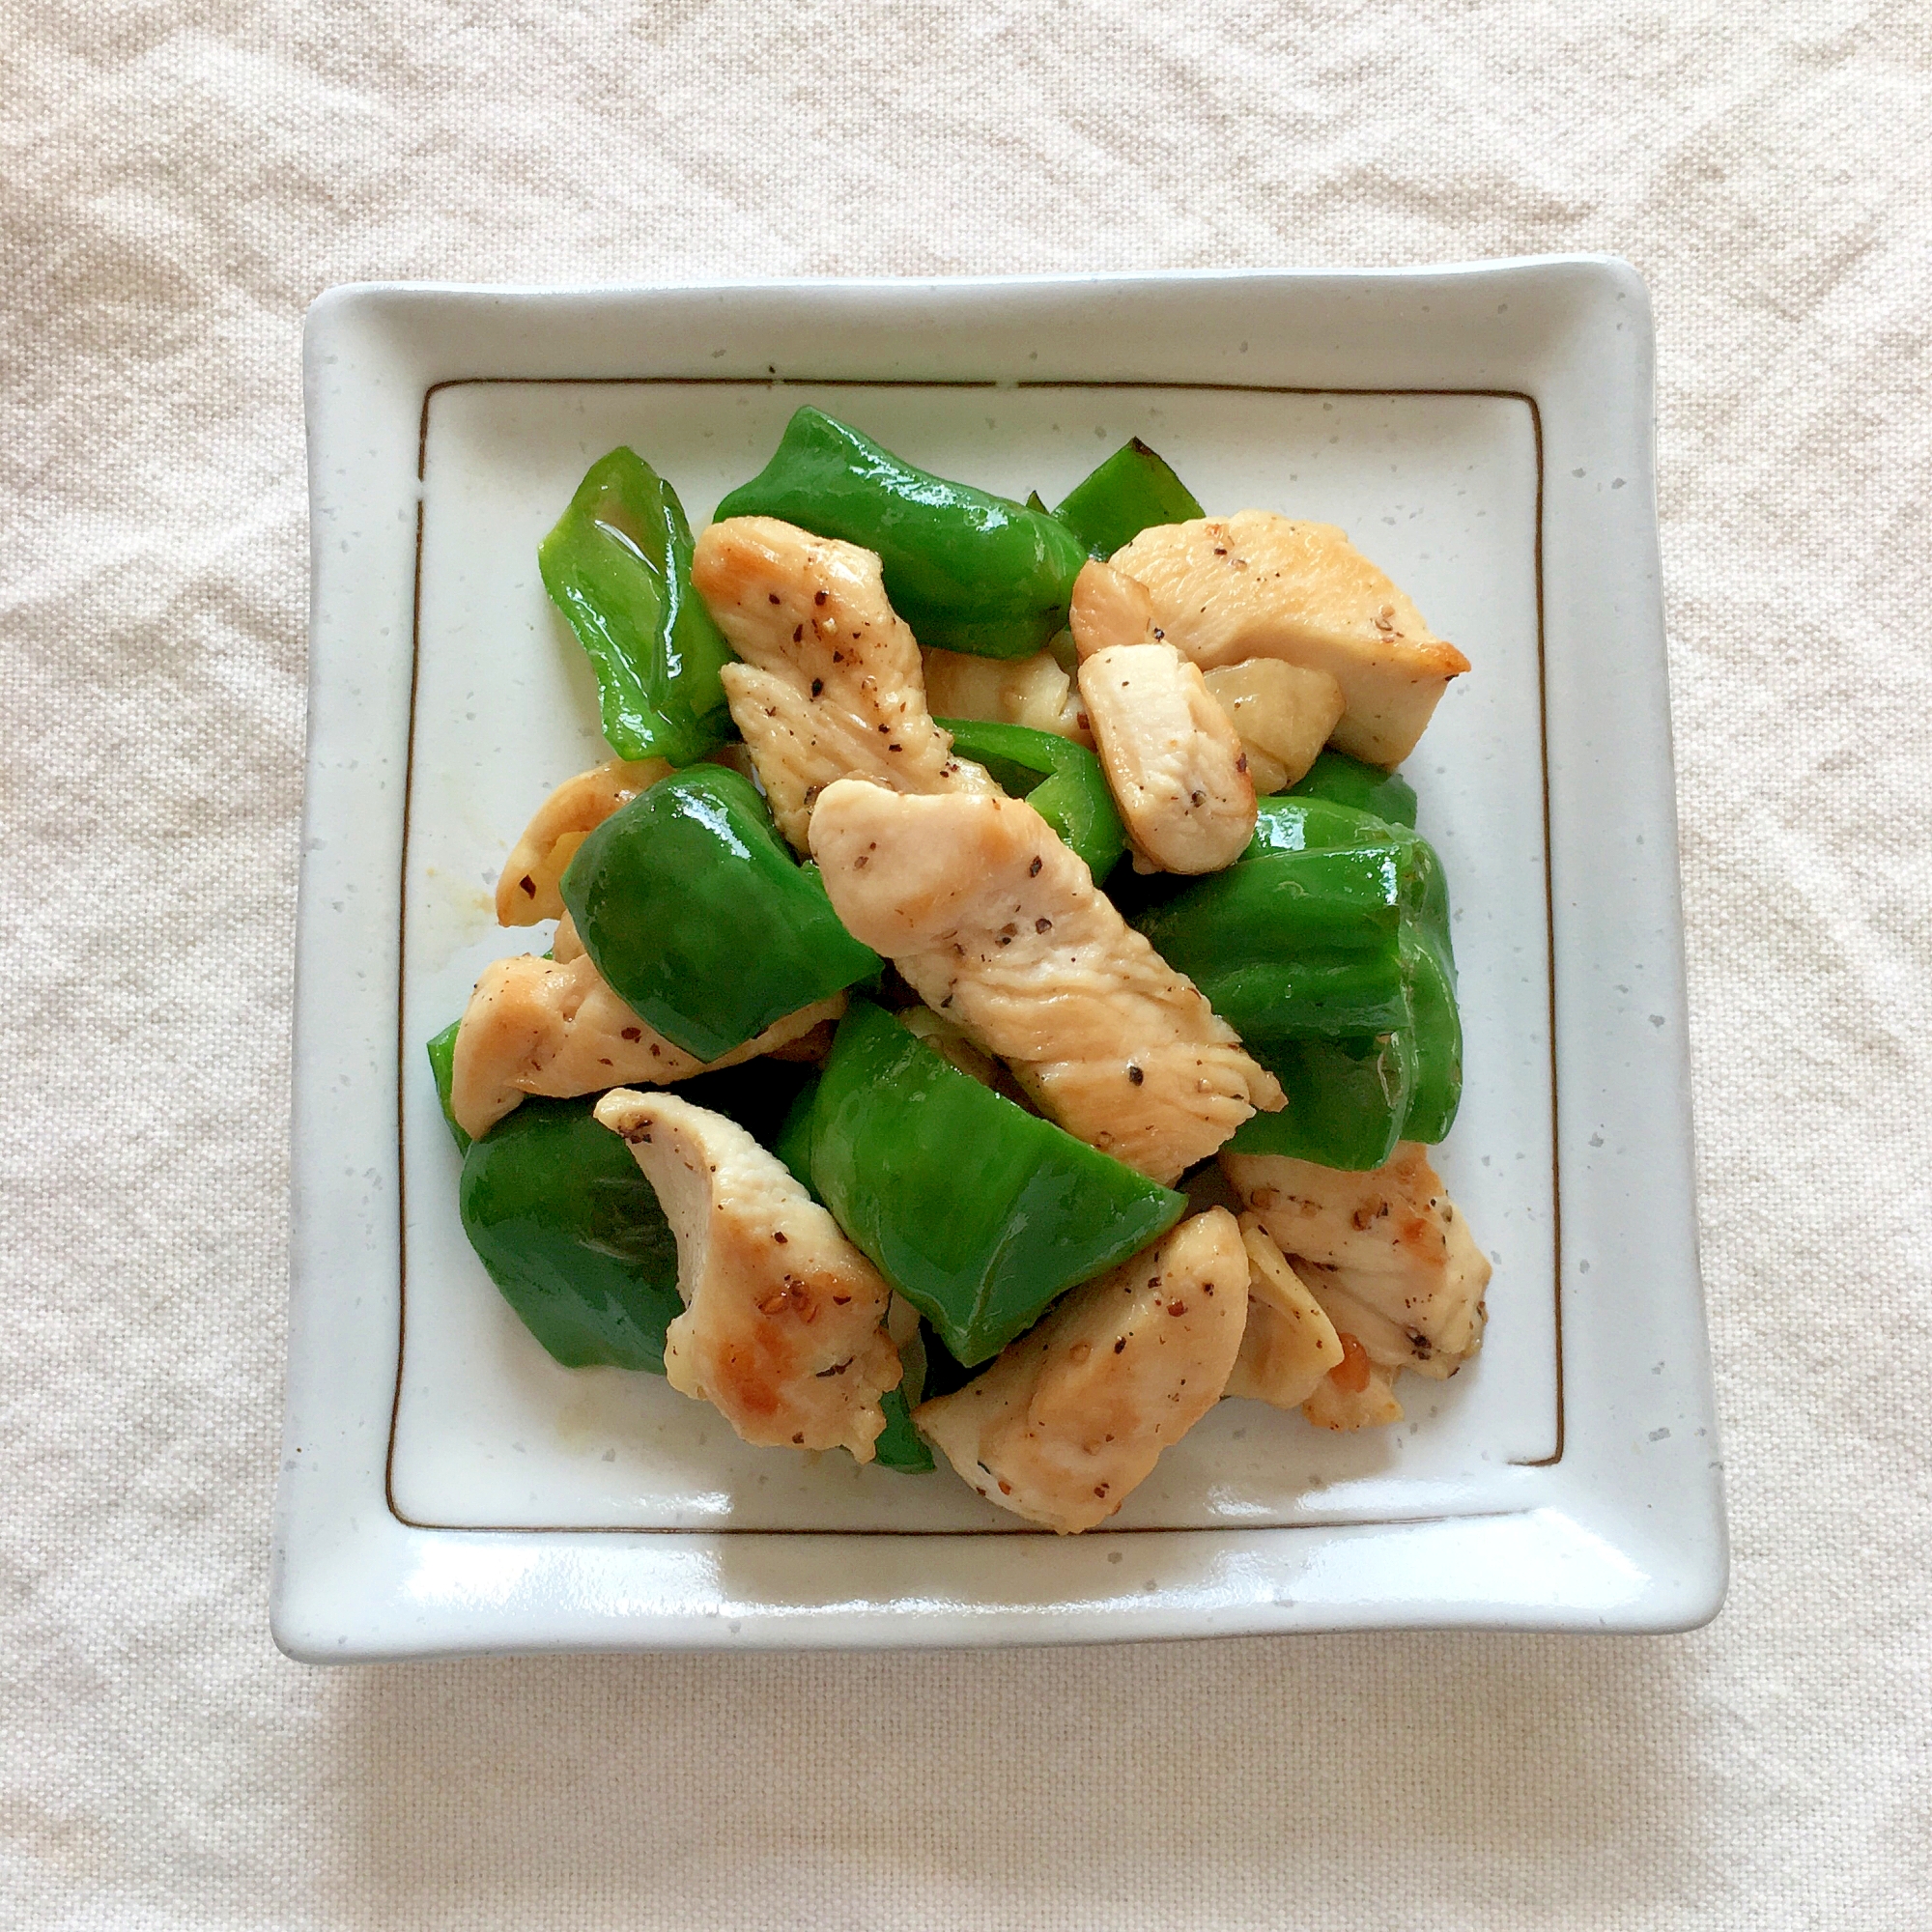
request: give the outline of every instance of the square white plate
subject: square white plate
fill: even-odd
[[[561,293],[369,287],[331,292],[310,311],[306,346],[314,561],[309,764],[298,948],[291,1361],[273,1614],[278,1642],[314,1661],[508,1649],[996,1642],[1397,1625],[1677,1630],[1713,1615],[1725,1586],[1724,1534],[1695,1248],[1674,815],[1651,469],[1651,331],[1643,286],[1622,263],[1561,259],[1430,271],[731,287]],[[1255,505],[1343,524],[1473,659],[1407,769],[1451,881],[1467,1044],[1466,1100],[1438,1164],[1496,1265],[1484,1354],[1451,1384],[1405,1380],[1406,1423],[1341,1438],[1252,1403],[1224,1404],[1174,1450],[1106,1529],[1069,1540],[1035,1533],[953,1481],[744,1448],[719,1417],[650,1377],[557,1368],[515,1321],[467,1246],[455,1211],[456,1165],[421,1053],[489,959],[530,943],[493,924],[489,895],[507,848],[550,785],[603,755],[593,680],[540,587],[534,548],[592,459],[628,441],[671,479],[695,523],[767,457],[791,411],[812,401],[940,472],[1051,500],[1130,434],[1148,438],[1214,512]]]

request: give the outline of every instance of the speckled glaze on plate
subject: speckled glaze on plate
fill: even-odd
[[[1725,1533],[1696,1262],[1673,798],[1652,478],[1650,315],[1640,280],[1620,262],[1565,258],[1433,270],[549,292],[376,286],[333,291],[311,310],[305,345],[314,566],[309,760],[298,947],[291,1350],[272,1611],[277,1641],[315,1662],[494,1650],[1017,1642],[1374,1627],[1683,1629],[1714,1614],[1725,1585]],[[1212,510],[1258,505],[1342,524],[1473,660],[1407,767],[1451,879],[1469,1052],[1466,1102],[1438,1162],[1496,1267],[1484,1354],[1451,1384],[1405,1380],[1406,1423],[1341,1438],[1252,1403],[1222,1404],[1103,1529],[1073,1540],[1037,1533],[952,1481],[744,1448],[718,1416],[650,1377],[558,1369],[518,1325],[466,1245],[421,1042],[457,1012],[483,963],[524,944],[489,917],[497,866],[548,787],[606,753],[588,671],[542,595],[534,547],[591,459],[628,440],[671,477],[696,524],[768,453],[791,410],[812,401],[921,463],[1009,493],[1055,497],[1129,434],[1154,441]]]

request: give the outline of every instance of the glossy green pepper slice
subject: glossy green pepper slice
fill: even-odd
[[[1202,519],[1206,512],[1164,460],[1137,436],[1098,466],[1056,507],[1054,514],[1071,528],[1093,557],[1104,560],[1149,527]]]
[[[1280,1081],[1288,1099],[1282,1112],[1253,1114],[1226,1144],[1231,1151],[1284,1154],[1332,1168],[1361,1171],[1383,1165],[1402,1137],[1413,1103],[1417,1067],[1413,1038],[1406,1030],[1374,1038],[1340,1040],[1291,1040],[1250,1043],[1250,1051]]]
[[[1405,824],[1380,818],[1364,810],[1328,799],[1284,795],[1259,800],[1256,832],[1242,857],[1244,861],[1266,853],[1395,846],[1401,854],[1404,911],[1438,935],[1442,947],[1449,947],[1449,904],[1444,870],[1433,846]]]
[[[1104,881],[1126,848],[1126,836],[1098,757],[1093,753],[1062,736],[1018,725],[976,720],[937,720],[952,735],[956,753],[982,765],[1008,795],[1028,800],[1070,849],[1079,854],[1096,882]]]
[[[1060,1293],[1118,1263],[1174,1225],[1185,1208],[1186,1198],[1143,1177],[962,1073],[878,1006],[856,999],[840,1025],[817,1091],[810,1127],[810,1165],[816,1191],[849,1236],[934,1326],[951,1354],[968,1367],[986,1360],[1031,1324]]]
[[[1410,829],[1328,799],[1285,797],[1263,801],[1251,851],[1396,844],[1403,853],[1405,925],[1401,946],[1410,1011],[1407,1031],[1416,1065],[1413,1090],[1401,1137],[1432,1144],[1445,1137],[1454,1122],[1461,1096],[1463,1038],[1457,999],[1449,898],[1445,873],[1434,846]]]
[[[931,1472],[937,1466],[932,1452],[919,1435],[913,1424],[910,1411],[916,1401],[901,1386],[886,1392],[880,1399],[887,1425],[873,1443],[875,1460],[881,1466],[906,1473]]]
[[[720,502],[716,517],[771,516],[819,534],[855,543],[879,554],[888,598],[922,644],[1003,659],[1037,651],[1065,625],[1073,582],[1088,554],[1082,542],[1058,519],[973,487],[945,480],[902,461],[856,430],[808,406],[796,412],[767,468]]]
[[[1401,847],[1385,844],[1329,850],[1265,851],[1207,878],[1143,914],[1134,922],[1171,966],[1187,975],[1245,1041],[1378,1036],[1403,1025],[1409,1018],[1400,946],[1404,887]]]
[[[1411,1011],[1409,1032],[1416,1057],[1417,1078],[1401,1137],[1433,1145],[1446,1137],[1459,1110],[1463,1081],[1463,1037],[1453,964],[1446,941],[1420,924],[1404,933],[1404,956]]]
[[[811,1128],[818,1079],[814,1073],[796,1095],[782,1121],[772,1148],[796,1180],[818,1199],[811,1175]]]
[[[1324,749],[1309,771],[1281,796],[1321,798],[1365,810],[1384,820],[1413,828],[1417,814],[1417,801],[1412,786],[1398,773]]]
[[[460,1154],[466,1154],[471,1144],[470,1138],[458,1122],[452,1108],[453,1060],[456,1040],[461,1023],[459,1019],[451,1023],[425,1044],[441,1112]]]
[[[542,581],[591,660],[599,681],[604,733],[618,754],[631,761],[659,756],[677,766],[692,763],[729,735],[732,725],[718,670],[733,655],[689,580],[693,539],[677,496],[634,451],[619,446],[591,467],[560,520],[539,546]]]
[[[606,1365],[663,1373],[665,1330],[681,1310],[675,1242],[656,1196],[621,1139],[596,1123],[590,1098],[563,1100],[529,1098],[467,1151],[459,1191],[462,1223],[479,1258],[511,1307],[552,1356],[567,1367]]]
[[[1400,1138],[1433,1143],[1447,1135],[1459,1106],[1462,1082],[1462,1031],[1456,999],[1449,901],[1443,867],[1432,845],[1409,829],[1327,798],[1285,796],[1262,802],[1255,838],[1241,863],[1267,853],[1394,846],[1399,854],[1404,917],[1399,943],[1408,1017],[1389,1035],[1330,1041],[1279,1042],[1261,1030],[1244,1036],[1251,1050],[1282,1082],[1290,1099],[1285,1112],[1250,1120],[1230,1143],[1238,1151],[1291,1153],[1333,1167],[1358,1169],[1381,1165]]]
[[[563,876],[561,895],[593,964],[622,1000],[664,1037],[705,1061],[718,1059],[786,1015],[879,972],[881,960],[844,930],[814,869],[798,866],[752,781],[726,767],[705,763],[674,774],[641,793],[588,835]]]

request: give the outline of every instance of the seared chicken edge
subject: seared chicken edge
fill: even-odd
[[[797,850],[805,851],[812,804],[825,785],[856,774],[907,792],[996,790],[983,769],[952,755],[951,737],[934,724],[927,706],[920,651],[911,632],[887,601],[878,557],[855,545],[818,537],[775,519],[747,517],[714,524],[696,540],[692,581],[740,660],[721,672],[733,719],[743,734],[781,830]]]
[[[1086,867],[1026,803],[998,796],[901,797],[875,785],[845,780],[824,791],[813,813],[810,843],[835,908],[852,935],[891,959],[921,998],[1009,1068],[1041,1111],[1063,1128],[1165,1184],[1215,1151],[1254,1110],[1280,1108],[1282,1092],[1187,978],[1174,971],[1094,886]]]
[[[677,1242],[679,1293],[687,1307],[667,1330],[665,1361],[670,1386],[717,1407],[747,1443],[821,1450],[843,1445],[862,1463],[871,1461],[885,1419],[880,1397],[901,1380],[898,1354],[886,1326],[892,1293],[886,1281],[784,1166],[733,1121],[670,1094],[618,1091],[605,1094],[594,1111],[598,1122],[622,1136],[657,1195]]]
[[[1237,1356],[1247,1310],[1249,1258],[1235,1218],[1224,1208],[1212,1208],[1182,1223],[1158,1242],[1108,1273],[1070,1292],[1035,1328],[1009,1345],[984,1373],[955,1392],[920,1405],[914,1422],[969,1485],[991,1502],[1062,1534],[1079,1533],[1108,1519],[1151,1470],[1162,1453],[1218,1402]]]

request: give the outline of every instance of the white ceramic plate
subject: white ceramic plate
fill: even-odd
[[[1562,259],[1415,272],[754,286],[564,293],[372,287],[333,291],[310,311],[306,346],[314,561],[309,765],[298,949],[291,1361],[272,1617],[284,1648],[316,1661],[502,1649],[998,1642],[1395,1625],[1677,1630],[1713,1615],[1725,1586],[1724,1530],[1696,1263],[1671,770],[1652,482],[1650,320],[1641,282],[1618,262]],[[1146,436],[1213,511],[1256,505],[1343,524],[1473,659],[1407,768],[1452,881],[1469,1070],[1463,1113],[1437,1162],[1495,1264],[1484,1353],[1449,1385],[1405,1378],[1400,1428],[1337,1438],[1254,1403],[1224,1404],[1175,1449],[1106,1529],[1069,1540],[1036,1533],[953,1481],[744,1448],[719,1417],[650,1377],[555,1367],[507,1311],[460,1232],[455,1162],[420,1044],[458,1012],[483,963],[529,942],[494,926],[489,895],[507,847],[552,784],[604,755],[590,673],[541,591],[534,549],[591,459],[628,441],[671,478],[696,525],[764,458],[804,401],[829,407],[917,463],[1011,494],[1055,497],[1130,434]]]

